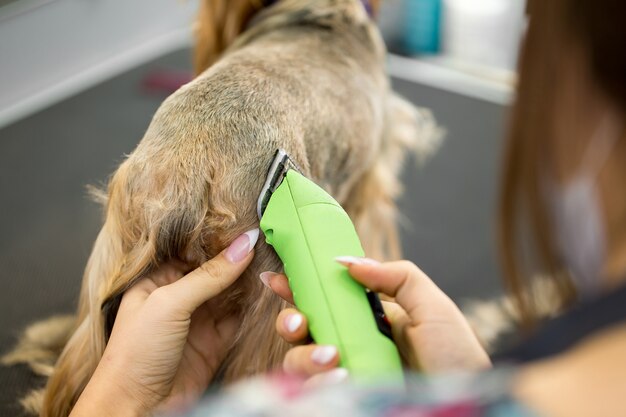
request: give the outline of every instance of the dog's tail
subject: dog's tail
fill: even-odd
[[[443,137],[443,131],[437,124],[431,112],[423,108],[417,108],[395,93],[391,93],[386,104],[384,129],[381,148],[372,167],[355,186],[347,200],[346,209],[354,221],[367,255],[382,260],[400,259],[402,255],[398,230],[398,212],[395,201],[402,194],[403,188],[400,176],[408,151],[413,153],[418,162],[424,161],[438,149]]]

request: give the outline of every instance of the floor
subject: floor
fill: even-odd
[[[22,328],[30,322],[55,314],[72,312],[75,307],[82,271],[101,222],[100,208],[88,199],[85,185],[104,183],[124,155],[134,148],[164,96],[146,92],[140,85],[144,76],[155,69],[189,69],[189,51],[184,50],[169,55],[113,79],[6,128],[0,130],[0,256],[0,353],[11,347]],[[406,257],[417,263],[455,300],[490,296],[500,292],[494,243],[494,212],[500,148],[506,109],[499,106],[394,79],[394,85],[399,92],[419,105],[430,107],[448,133],[441,150],[424,168],[418,168],[414,162],[407,164],[404,175],[406,193],[400,204],[404,218],[402,235]],[[15,400],[30,386],[40,383],[25,367],[0,368],[0,416],[20,416]]]

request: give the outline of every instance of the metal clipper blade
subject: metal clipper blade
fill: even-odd
[[[282,149],[278,149],[274,157],[266,178],[266,180],[260,194],[257,204],[257,213],[260,220],[273,193],[282,182],[288,170],[293,169],[301,173],[301,171],[297,165],[292,161],[287,152]]]

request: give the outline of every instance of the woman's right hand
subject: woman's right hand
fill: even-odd
[[[490,360],[464,316],[451,299],[444,293],[415,265],[408,261],[381,263],[365,258],[341,257],[336,260],[349,268],[350,275],[369,289],[394,298],[395,302],[382,301],[383,306],[392,326],[393,337],[402,355],[411,369],[430,374],[454,371],[474,371],[491,367]],[[281,337],[296,346],[289,350],[284,360],[283,367],[285,372],[309,377],[314,376],[311,382],[331,382],[345,378],[348,374],[341,368],[333,370],[340,362],[335,346],[319,346],[312,344],[302,344],[308,337],[307,319],[295,309],[286,309],[279,314],[276,323],[276,328]],[[261,277],[264,283],[280,296],[293,304],[293,298],[285,275],[266,272]]]

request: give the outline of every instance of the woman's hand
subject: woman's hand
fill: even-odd
[[[379,263],[368,258],[341,257],[336,260],[347,266],[353,278],[372,290],[394,298],[395,302],[382,301],[386,313],[391,323],[394,339],[402,355],[412,369],[427,373],[436,373],[466,370],[480,370],[491,366],[490,360],[465,318],[455,304],[413,263],[406,261]],[[283,365],[285,372],[307,376],[317,375],[314,380],[337,380],[346,375],[345,370],[328,371],[336,367],[339,362],[337,351],[333,346],[300,345],[294,347],[287,353]],[[305,340],[308,335],[306,318],[295,309],[285,309],[277,318],[276,327],[279,334],[288,342],[296,344]],[[292,303],[294,302],[285,275],[268,272],[261,275],[262,281],[281,297]]]
[[[185,265],[179,262],[171,261],[139,281],[124,294],[109,341],[97,369],[73,410],[71,416],[128,415],[143,415],[157,408],[168,411],[184,409],[195,402],[206,390],[232,342],[240,321],[239,317],[226,315],[217,309],[211,299],[229,287],[241,274],[253,258],[253,248],[260,232],[256,229],[239,236],[228,248],[211,260],[185,275]]]

